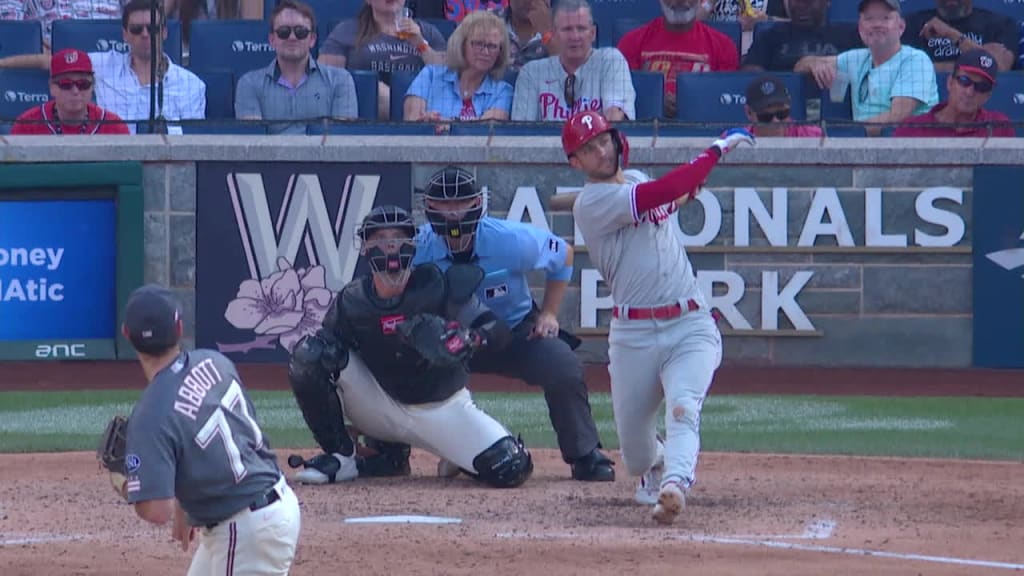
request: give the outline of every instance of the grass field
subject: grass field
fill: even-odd
[[[710,396],[702,413],[702,446],[707,451],[799,453],[1024,460],[1024,399],[952,398],[903,398],[808,396]],[[115,413],[129,413],[138,391],[81,391],[73,392],[0,392],[0,452],[92,450],[106,422]],[[479,405],[516,433],[521,433],[529,447],[555,447],[544,398],[539,394],[480,394],[476,395]],[[314,443],[289,392],[252,392],[263,429],[276,447],[312,447]],[[618,447],[608,394],[591,394],[591,403],[602,440],[609,449]]]

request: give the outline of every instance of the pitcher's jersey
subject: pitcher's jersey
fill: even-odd
[[[683,245],[674,202],[662,205],[643,213],[637,213],[634,195],[636,186],[651,179],[637,170],[626,170],[626,183],[587,183],[574,203],[573,211],[575,222],[584,237],[591,259],[609,286],[616,305],[652,307],[693,299],[703,307],[705,303]]]
[[[282,476],[275,455],[270,449],[256,420],[256,414],[232,362],[218,352],[210,350],[197,350],[183,353],[153,378],[133,410],[128,425],[125,470],[127,478],[127,494],[129,503],[177,497],[192,526],[199,526],[223,521],[250,504],[259,495],[268,491]]]

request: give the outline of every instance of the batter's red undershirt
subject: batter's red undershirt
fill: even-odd
[[[115,134],[126,135],[130,133],[128,127],[120,117],[91,103],[87,104],[88,123],[54,123],[54,104],[52,100],[44,104],[31,108],[19,116],[11,130],[11,135],[41,135],[62,134],[66,135],[91,134]]]
[[[637,214],[642,214],[652,209],[672,202],[688,194],[692,197],[700,187],[704,184],[710,173],[721,157],[721,153],[717,147],[711,147],[693,159],[690,163],[681,165],[658,179],[637,185],[634,190],[634,200]]]

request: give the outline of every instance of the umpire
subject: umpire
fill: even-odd
[[[578,344],[576,337],[560,329],[557,318],[559,307],[573,270],[573,249],[561,238],[532,226],[484,216],[484,197],[471,173],[459,167],[449,166],[432,176],[423,191],[428,224],[420,227],[414,264],[435,263],[444,270],[455,263],[473,262],[485,270],[486,276],[477,291],[479,299],[512,329],[512,342],[499,353],[480,353],[471,360],[470,371],[508,376],[542,388],[563,458],[570,465],[573,479],[584,481],[613,481],[615,477],[612,461],[600,451],[601,443],[592,416],[581,362],[573,351]],[[527,274],[536,270],[546,271],[546,280],[543,302],[538,308],[530,291]]]

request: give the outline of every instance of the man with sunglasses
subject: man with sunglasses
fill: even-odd
[[[847,81],[851,89],[852,111],[853,119],[859,122],[882,124],[898,123],[914,114],[924,112],[939,101],[934,68],[927,54],[915,48],[901,44],[901,36],[907,24],[900,15],[900,0],[860,0],[858,30],[866,48],[849,50],[836,56],[807,56],[800,59],[794,68],[795,72],[811,74],[820,87],[845,93]],[[872,129],[869,134],[877,134],[881,129]]]
[[[1015,132],[1008,117],[1001,112],[986,110],[982,107],[991,97],[999,68],[996,57],[982,48],[963,52],[957,60],[952,73],[947,79],[948,96],[946,101],[938,104],[926,113],[909,118],[893,133],[893,137],[1015,137]]]
[[[11,135],[80,134],[129,134],[129,129],[119,116],[92,103],[94,77],[92,64],[87,53],[75,49],[65,49],[51,56],[50,73],[50,101],[30,109],[18,117],[11,131]]]
[[[315,14],[310,6],[297,0],[282,0],[274,9],[270,21],[269,42],[276,52],[276,58],[267,66],[247,73],[238,80],[235,98],[235,115],[240,120],[289,120],[293,122],[270,124],[269,133],[305,135],[307,122],[322,118],[349,119],[358,117],[357,100],[353,77],[346,69],[319,64],[310,53],[317,40]]]
[[[747,129],[757,137],[822,137],[822,132],[819,126],[793,124],[791,117],[791,97],[784,82],[772,75],[763,75],[750,82],[746,89],[746,103],[744,107],[747,117],[754,124]]]

